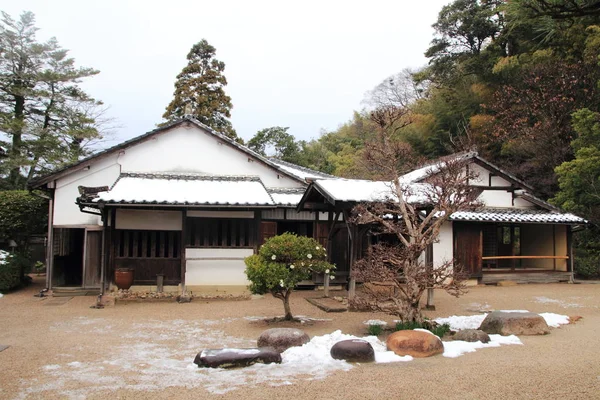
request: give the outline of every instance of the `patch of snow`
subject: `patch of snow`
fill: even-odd
[[[490,342],[484,344],[480,341],[475,342],[457,341],[449,341],[443,342],[444,348],[443,357],[453,358],[460,357],[466,353],[475,352],[478,348],[499,347],[502,345],[521,345],[523,344],[519,338],[515,335],[503,336],[495,334],[490,334]]]
[[[443,318],[436,318],[434,321],[439,324],[448,324],[451,330],[455,331],[469,329],[478,329],[481,324],[487,315],[488,314],[479,314],[481,315],[462,316],[458,316],[454,315],[449,317]]]
[[[576,303],[568,303],[561,300],[554,299],[543,296],[537,296],[539,297],[535,297],[534,296],[535,302],[545,304],[555,304],[560,306],[564,308],[577,308],[582,307],[582,306]]]
[[[61,365],[54,364],[50,364],[52,365],[46,365],[42,367],[45,370],[54,370],[62,368],[59,366]]]
[[[540,313],[539,315],[543,317],[545,320],[548,326],[551,327],[557,328],[561,325],[569,324],[570,322],[569,317],[565,315],[563,315],[552,313]]]
[[[369,326],[373,325],[382,326],[386,326],[387,324],[388,323],[382,320],[378,320],[374,319],[375,320],[368,320],[363,322],[364,325],[368,325]]]
[[[487,315],[486,313],[480,315],[464,316],[452,316],[445,318],[438,318],[433,320],[439,324],[449,324],[451,329],[455,331],[467,329],[478,329],[481,324]],[[551,313],[539,313],[550,327],[558,327],[564,324],[568,324],[569,320],[568,316]],[[503,312],[524,313],[530,311],[524,310],[499,310]]]
[[[0,294],[0,298],[4,297],[4,296],[1,292]]]

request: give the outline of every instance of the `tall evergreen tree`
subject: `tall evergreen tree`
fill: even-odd
[[[0,128],[7,140],[0,143],[6,148],[6,156],[0,162],[0,174],[6,178],[3,188],[23,189],[36,174],[75,160],[87,154],[86,144],[102,137],[101,129],[96,118],[102,111],[99,107],[102,103],[90,97],[79,86],[81,79],[100,73],[92,68],[77,68],[73,59],[68,56],[68,51],[60,47],[55,37],[44,43],[37,42],[34,13],[24,12],[17,21],[3,11],[0,26]]]
[[[226,78],[223,74],[225,67],[225,63],[214,58],[217,50],[204,39],[192,46],[187,56],[188,63],[177,76],[173,101],[169,103],[163,116],[169,122],[190,113],[201,122],[239,142],[241,141],[228,118],[230,118],[230,111],[232,107],[231,98],[226,95],[224,88],[227,84]]]

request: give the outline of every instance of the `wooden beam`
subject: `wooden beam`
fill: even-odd
[[[572,231],[572,227],[568,225],[567,230],[567,271],[572,273],[571,274],[571,281],[575,280],[574,279],[574,269],[573,248]]]
[[[500,260],[507,259],[505,260],[522,259],[552,259],[559,260],[563,259],[568,260],[570,256],[485,256],[487,257],[482,257],[482,260],[493,260],[495,259]]]
[[[49,201],[48,218],[48,227],[46,255],[46,288],[48,291],[52,289],[53,261],[54,261],[54,245],[53,224],[54,196],[52,196]]]

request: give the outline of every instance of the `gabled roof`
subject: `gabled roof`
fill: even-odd
[[[84,194],[78,199],[78,203],[87,205],[102,204],[141,205],[198,205],[249,206],[275,206],[274,201],[258,176],[208,176],[191,174],[155,173],[150,174],[142,173],[122,173],[111,189],[93,193],[96,191],[83,188],[79,189]]]
[[[281,168],[301,179],[305,181],[307,180],[322,179],[331,179],[338,177],[318,171],[305,167],[294,164],[289,162],[274,158],[270,158],[270,160]]]
[[[534,190],[531,186],[526,183],[507,171],[484,159],[476,152],[472,151],[473,152],[466,152],[453,154],[448,156],[442,157],[401,176],[400,178],[401,182],[406,183],[420,182],[430,176],[439,172],[440,168],[444,166],[444,163],[450,160],[455,161],[466,161],[471,160],[481,166],[510,182],[516,186],[533,192]]]
[[[279,206],[290,207],[296,207],[302,198],[306,188],[267,188],[268,193],[270,194],[275,204]]]
[[[247,154],[287,176],[299,182],[306,183],[305,180],[283,168],[279,165],[246,147],[236,142],[232,139],[212,129],[191,116],[186,116],[182,118],[164,125],[146,133],[94,154],[75,163],[64,167],[46,175],[33,180],[29,185],[30,188],[37,188],[53,180],[68,174],[75,170],[79,169],[91,162],[109,155],[117,151],[123,150],[148,140],[157,135],[165,132],[179,125],[187,123],[194,125],[211,134],[221,140],[225,143]]]

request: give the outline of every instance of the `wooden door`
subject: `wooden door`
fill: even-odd
[[[466,224],[454,223],[454,253],[455,261],[464,267],[471,277],[480,277],[482,272],[482,232],[481,225],[477,224]]]
[[[271,221],[261,221],[260,227],[259,240],[259,244],[258,242],[259,247],[269,238],[277,235],[277,222]]]
[[[101,253],[102,231],[87,231],[86,234],[84,270],[83,279],[83,288],[93,288],[101,286],[100,276],[101,272]]]

